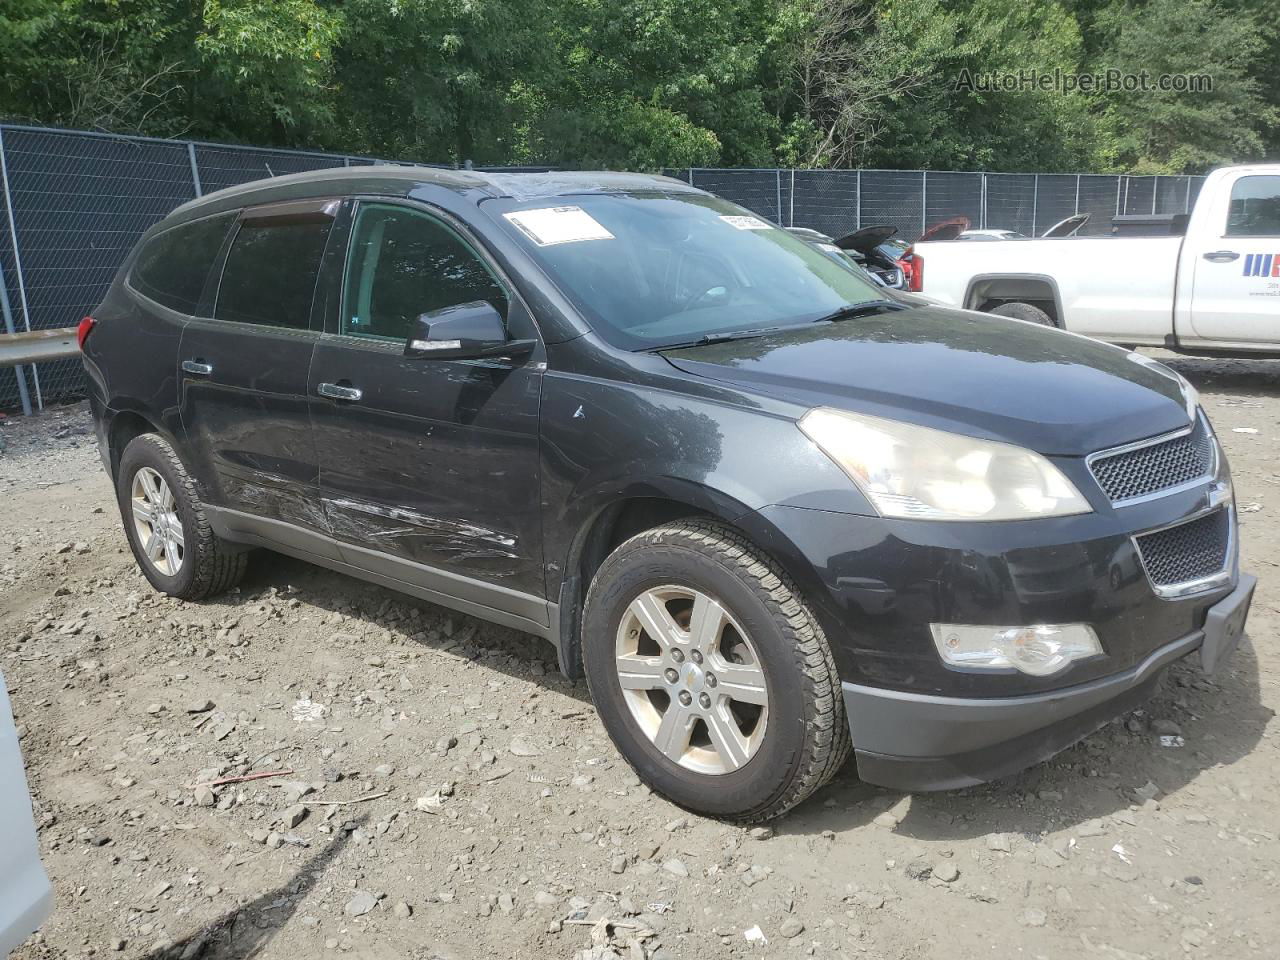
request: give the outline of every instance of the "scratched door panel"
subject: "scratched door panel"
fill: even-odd
[[[322,497],[334,535],[345,542],[539,596],[543,595],[538,473],[538,418],[542,373],[538,361],[453,361],[403,357],[401,346],[349,337],[325,337],[317,347],[311,371],[313,422],[321,468]],[[362,392],[358,402],[320,398],[315,388],[324,383],[348,383]]]

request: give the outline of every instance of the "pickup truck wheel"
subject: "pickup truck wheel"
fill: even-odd
[[[696,812],[739,822],[763,821],[783,814],[829,780],[848,757],[850,740],[837,673],[825,637],[796,588],[782,570],[731,529],[717,523],[689,520],[646,531],[625,542],[601,565],[588,592],[583,619],[583,654],[587,682],[603,723],[622,755],[649,786],[675,803]]]
[[[156,434],[144,434],[134,438],[121,454],[116,480],[118,501],[129,544],[142,572],[157,591],[186,600],[199,600],[228,589],[240,582],[247,565],[247,553],[220,539],[210,528],[193,481],[169,443]]]
[[[1022,302],[1006,302],[988,311],[995,315],[1005,316],[1050,327],[1056,327],[1057,325],[1049,314],[1034,305]]]

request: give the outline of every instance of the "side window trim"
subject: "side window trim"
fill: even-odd
[[[330,311],[331,325],[326,322],[326,334],[366,343],[387,344],[401,344],[402,338],[360,333],[343,333],[343,328],[346,309],[347,287],[352,275],[352,259],[355,255],[356,228],[361,210],[369,206],[396,206],[421,215],[435,222],[449,232],[478,260],[507,298],[508,308],[504,321],[509,319],[514,304],[518,301],[525,314],[531,316],[517,289],[491,255],[466,224],[438,206],[421,200],[373,195],[360,195],[353,198],[346,238],[346,247],[337,299],[337,310]]]

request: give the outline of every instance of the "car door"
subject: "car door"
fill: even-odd
[[[449,596],[547,624],[541,556],[538,455],[538,416],[545,354],[540,344],[528,357],[455,360],[403,356],[412,321],[421,314],[465,303],[487,300],[505,317],[511,338],[537,338],[527,309],[461,225],[418,204],[365,200],[354,210],[341,290],[328,332],[318,342],[309,382],[324,505],[344,558],[355,566]]]
[[[318,465],[307,399],[308,374],[319,330],[312,327],[313,303],[321,262],[342,202],[330,200],[276,204],[243,210],[225,250],[209,317],[192,319],[184,328],[180,349],[180,407],[187,449],[209,503],[232,512],[227,519],[242,532],[290,538],[289,526],[327,532],[326,517],[319,501]]]
[[[1190,306],[1191,325],[1197,336],[1208,340],[1265,343],[1280,343],[1280,175],[1241,172],[1221,189],[1223,200],[1212,213],[1212,230],[1192,230],[1187,239],[1183,267],[1195,271]]]

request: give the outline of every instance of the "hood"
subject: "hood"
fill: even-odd
[[[934,224],[926,229],[915,242],[947,241],[956,239],[960,234],[969,229],[971,222],[968,217],[958,216]]]
[[[1045,230],[1041,236],[1044,238],[1069,237],[1074,235],[1087,224],[1092,214],[1088,213],[1073,215],[1062,220]]]
[[[890,225],[877,225],[863,228],[833,241],[834,245],[843,250],[855,251],[864,255],[868,254],[882,243],[897,233],[897,228]]]
[[[1010,319],[941,307],[923,306],[869,317],[784,331],[757,338],[710,344],[665,352],[668,361],[687,373],[722,381],[804,406],[825,405],[1016,444],[1049,455],[1078,456],[1185,427],[1189,421],[1180,383],[1172,373],[1135,354],[1090,339]]]

